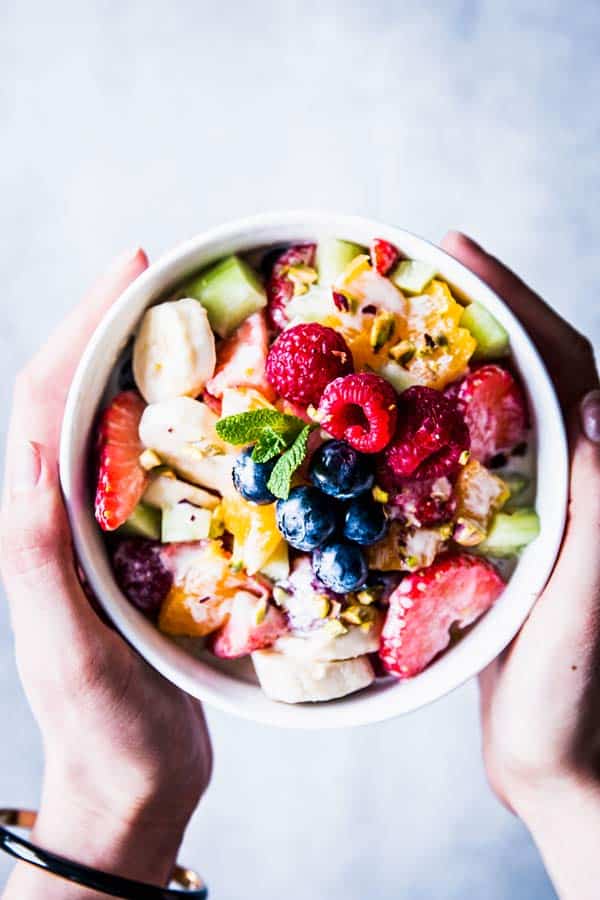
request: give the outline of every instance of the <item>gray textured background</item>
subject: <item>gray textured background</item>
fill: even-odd
[[[1,275],[0,393],[5,413],[13,374],[114,253],[139,242],[153,255],[210,224],[263,209],[310,206],[364,213],[395,222],[437,241],[449,226],[466,229],[507,260],[598,343],[600,179],[598,110],[600,10],[597,0],[581,0],[567,8],[558,0],[453,0],[425,3],[421,0],[217,2],[4,2],[0,10],[0,181]],[[288,734],[209,712],[217,752],[214,782],[189,830],[183,857],[205,872],[216,900],[241,898],[343,900],[458,900],[467,894],[492,900],[555,896],[523,827],[499,806],[486,787],[480,759],[475,684],[419,713],[382,726],[332,734]],[[38,738],[16,677],[4,603],[0,608],[0,800],[36,803],[42,762]],[[0,883],[9,869],[1,860]]]

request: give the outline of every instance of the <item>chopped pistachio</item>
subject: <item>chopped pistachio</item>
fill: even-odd
[[[240,560],[232,560],[230,563],[230,568],[233,573],[238,573],[242,571],[243,567],[243,562]]]
[[[282,606],[285,607],[290,597],[289,593],[279,585],[275,585],[273,589],[273,598],[278,606]]]
[[[146,449],[141,454],[139,458],[139,462],[142,468],[148,471],[162,465],[162,461],[156,452],[151,449]]]
[[[373,609],[360,605],[352,605],[343,610],[340,617],[343,621],[353,625],[361,625],[365,623],[372,622],[375,614]]]
[[[402,340],[391,348],[389,351],[389,355],[396,361],[404,365],[408,364],[414,356],[416,348],[413,342],[409,340]]]
[[[323,627],[326,632],[332,637],[338,637],[343,635],[347,633],[348,629],[337,619],[330,619]]]
[[[377,352],[392,338],[395,330],[395,315],[387,310],[379,309],[373,321],[370,332],[370,346]]]
[[[376,502],[384,504],[388,502],[389,498],[389,494],[380,487],[375,485],[372,490],[372,497]]]
[[[222,536],[225,530],[222,504],[218,504],[212,512],[209,530],[209,539],[216,539]]]
[[[443,540],[449,539],[452,533],[453,525],[449,521],[448,523],[444,523],[438,526],[437,530]]]
[[[461,453],[459,457],[459,463],[461,466],[465,466],[469,460],[470,458],[470,451],[465,449]]]
[[[456,522],[453,532],[453,540],[460,545],[469,547],[478,545],[484,540],[486,536],[485,532],[478,523],[465,517],[459,517]]]
[[[266,616],[267,608],[267,604],[266,600],[262,600],[258,606],[255,612],[255,622],[258,626],[263,622]]]
[[[377,588],[372,587],[370,588],[365,588],[360,591],[356,594],[356,598],[359,603],[367,606],[375,602],[378,598],[379,592]]]
[[[413,555],[408,555],[410,556],[405,557],[404,562],[405,565],[408,570],[413,570],[419,567],[419,561],[417,557]]]
[[[287,271],[287,276],[294,286],[294,296],[305,294],[308,290],[310,285],[314,283],[318,280],[318,274],[314,268],[304,265],[290,266]]]
[[[328,596],[324,594],[317,594],[315,597],[315,608],[317,617],[322,619],[327,617],[331,609],[331,603]]]

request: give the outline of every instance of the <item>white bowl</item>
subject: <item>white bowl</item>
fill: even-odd
[[[563,535],[568,489],[568,457],[562,417],[553,388],[539,355],[518,320],[492,290],[464,266],[436,246],[404,230],[361,218],[303,211],[260,215],[215,228],[175,248],[148,268],[122,295],[97,328],[80,362],[70,390],[63,423],[60,459],[61,480],[78,556],[90,584],[117,628],[151,665],[186,692],[224,710],[249,719],[283,727],[308,728],[346,727],[384,720],[417,709],[452,690],[483,669],[505,648],[521,627],[552,569]],[[89,441],[94,419],[114,364],[146,307],[169,292],[191,273],[227,254],[271,245],[317,240],[326,235],[367,245],[374,236],[392,241],[406,256],[429,262],[463,297],[483,303],[509,331],[513,357],[523,378],[537,434],[537,508],[541,522],[541,535],[524,551],[508,585],[498,602],[458,644],[438,659],[420,675],[403,683],[385,679],[363,692],[329,703],[292,706],[270,701],[254,681],[196,658],[161,633],[127,602],[114,580],[101,533],[95,522],[88,476]]]

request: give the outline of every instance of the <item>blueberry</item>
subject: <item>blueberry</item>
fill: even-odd
[[[262,505],[274,502],[276,498],[268,488],[267,484],[276,462],[276,458],[266,463],[257,463],[252,458],[253,447],[249,447],[243,450],[234,463],[232,475],[234,486],[245,500]]]
[[[322,583],[328,588],[336,593],[347,593],[358,589],[366,582],[368,575],[368,567],[363,553],[359,547],[353,544],[331,541],[315,551],[312,560],[313,570]]]
[[[292,489],[287,499],[278,501],[276,506],[277,524],[282,535],[291,546],[299,550],[307,551],[315,549],[330,537],[336,526],[337,511],[334,504],[323,494],[313,487],[301,486]]]
[[[374,474],[371,460],[365,455],[358,452],[345,442],[340,440],[330,440],[323,444],[313,455],[310,468],[310,477],[313,483],[323,492],[341,500],[347,500],[352,499],[369,490],[374,485]]]
[[[368,498],[361,497],[351,502],[348,507],[345,516],[343,534],[346,539],[364,546],[372,545],[384,537],[388,529],[388,521],[382,505]]]

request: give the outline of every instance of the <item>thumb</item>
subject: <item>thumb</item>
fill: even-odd
[[[69,526],[60,491],[57,468],[44,446],[28,441],[23,441],[12,448],[7,464],[7,481],[0,523],[0,564],[7,590],[15,634],[25,637],[28,633],[44,631],[50,637],[58,629],[62,646],[70,646],[65,641],[76,640],[76,632],[93,627],[94,617],[75,572]]]

